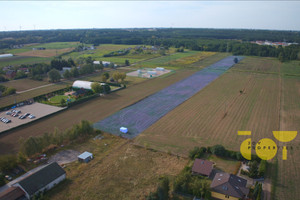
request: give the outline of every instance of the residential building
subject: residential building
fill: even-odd
[[[210,161],[199,159],[195,159],[192,169],[192,174],[195,175],[201,175],[209,177],[212,171],[214,163]]]
[[[247,199],[247,196],[249,192],[249,188],[246,188],[247,182],[248,181],[242,178],[241,177],[226,173],[216,173],[216,174],[210,186],[212,191],[211,193],[214,198],[225,200],[232,200]]]

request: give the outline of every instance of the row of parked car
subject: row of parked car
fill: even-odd
[[[34,115],[29,113],[25,113],[25,114],[20,116],[19,119],[24,119],[28,116],[30,119],[34,119],[36,117]]]
[[[4,117],[0,117],[1,122],[6,123],[6,124],[11,122],[11,120]]]
[[[19,116],[19,115],[21,112],[20,110],[12,109],[14,110],[8,111],[7,110],[6,115],[9,115],[13,117],[18,117],[20,119],[24,119],[28,117],[28,118],[33,119],[36,117],[33,114],[27,113],[24,114]],[[11,120],[4,117],[1,117],[0,120],[5,123],[10,123],[11,121]]]

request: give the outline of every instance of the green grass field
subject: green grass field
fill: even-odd
[[[57,95],[55,96],[49,99],[51,100],[48,100],[52,103],[56,104],[60,104],[62,99],[64,99],[67,103],[67,101],[69,98],[71,102],[75,100],[75,99],[69,97],[64,95]]]

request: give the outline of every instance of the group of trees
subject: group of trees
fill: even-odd
[[[174,192],[183,194],[187,194],[195,196],[206,199],[210,199],[211,195],[210,189],[206,179],[200,176],[192,176],[190,167],[185,167],[185,168],[175,179],[173,185]]]
[[[51,61],[51,68],[54,68],[60,71],[64,68],[62,67],[74,67],[75,65],[75,63],[72,58],[67,59],[69,60],[60,59],[62,58],[57,58],[52,60]]]
[[[245,175],[249,176],[251,178],[257,178],[264,177],[267,169],[267,161],[265,160],[261,160],[260,163],[256,160],[252,160],[254,161],[249,162],[249,169],[248,171],[242,170],[241,171],[242,174]]]
[[[95,133],[94,129],[91,123],[85,120],[84,120],[77,124],[76,124],[71,128],[64,131],[61,131],[56,128],[53,133],[50,134],[46,133],[42,136],[36,137],[30,137],[22,141],[20,141],[21,145],[20,152],[29,157],[42,152],[47,149],[50,145],[57,145],[66,144],[75,141],[80,138],[84,138]]]
[[[11,87],[7,87],[3,85],[0,85],[0,89],[1,95],[0,96],[5,96],[9,95],[14,94],[16,93],[16,89]]]
[[[99,83],[96,82],[92,83],[91,87],[94,93],[106,93],[106,94],[110,92],[111,89],[109,85],[106,84],[102,85]]]
[[[0,35],[0,49],[7,48],[15,44],[38,43],[56,42],[79,41],[82,43],[98,45],[101,44],[115,44],[148,45],[181,48],[181,47],[195,50],[206,51],[231,52],[237,55],[250,55],[275,57],[284,58],[281,60],[292,60],[296,58],[299,51],[299,45],[292,45],[288,47],[281,47],[263,46],[255,44],[251,44],[250,41],[265,40],[281,42],[283,41],[300,43],[300,31],[285,31],[263,30],[250,30],[242,29],[238,30],[234,29],[199,29],[177,28],[175,29],[157,29],[154,31],[148,31],[148,29],[133,29],[129,31],[125,29],[91,29],[69,30],[28,31],[1,32]],[[1,40],[5,38],[14,38],[10,40]]]
[[[123,81],[124,83],[124,81],[126,77],[126,73],[125,72],[121,72],[115,71],[112,75],[113,79],[118,83],[120,79],[122,83]]]
[[[164,176],[163,176],[159,178],[159,183],[155,192],[150,192],[150,193],[147,197],[146,195],[146,200],[169,200],[169,192],[170,190],[169,181],[168,177]]]

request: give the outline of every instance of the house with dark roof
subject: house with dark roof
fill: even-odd
[[[10,70],[6,71],[6,77],[10,79],[13,79],[16,75],[16,71],[14,70]]]
[[[0,200],[27,200],[26,195],[25,197],[25,192],[21,189],[18,187],[10,187],[8,188],[2,192],[0,194]]]
[[[192,174],[194,175],[198,175],[209,176],[211,174],[213,167],[214,163],[210,161],[199,159],[195,159],[195,161],[192,168]]]
[[[226,173],[216,173],[216,174],[210,186],[212,191],[211,193],[212,197],[219,199],[226,200],[232,200],[247,199],[247,196],[249,192],[249,188],[246,188],[247,182],[248,181],[242,178],[241,177]]]
[[[56,162],[52,162],[54,163],[49,164],[23,179],[14,185],[15,187],[19,187],[25,192],[25,196],[29,199],[36,194],[40,193],[41,192],[49,190],[62,181],[66,178],[66,173]]]

